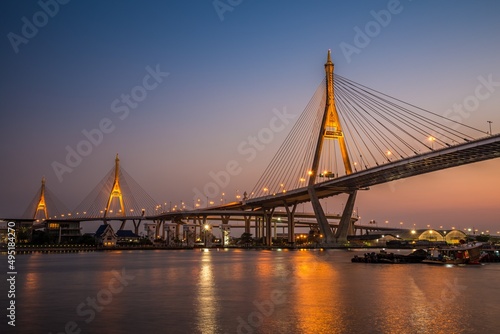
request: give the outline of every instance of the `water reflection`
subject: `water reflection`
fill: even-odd
[[[420,280],[416,280],[412,277],[409,278],[408,293],[412,301],[410,306],[411,322],[410,326],[424,331],[433,328],[440,331],[452,333],[457,333],[464,330],[462,322],[469,316],[466,306],[461,300],[460,296],[466,288],[459,283],[456,271],[450,271],[444,268],[439,268],[431,275],[425,275]]]
[[[36,272],[30,272],[26,274],[26,279],[24,283],[24,288],[26,293],[29,294],[37,292],[40,287],[39,281],[40,279],[39,274]]]
[[[212,261],[212,256],[210,252],[204,252],[202,256],[201,265],[197,286],[197,302],[196,306],[197,310],[197,327],[200,333],[208,334],[219,333],[217,318],[219,311],[219,306],[215,286],[214,271]]]
[[[474,268],[446,268],[417,265],[396,265],[354,264],[349,261],[353,254],[338,251],[271,252],[267,251],[193,252],[170,251],[161,253],[145,252],[115,254],[107,253],[87,253],[83,255],[50,255],[38,257],[19,257],[19,296],[16,292],[20,328],[26,333],[61,332],[68,321],[75,320],[84,333],[166,332],[171,333],[391,333],[471,333],[494,332],[498,325],[498,307],[495,299],[499,290],[497,282],[500,268],[493,265]],[[111,272],[122,268],[134,278],[122,291],[110,294],[101,290],[108,290],[115,277]],[[97,299],[102,310],[96,311],[95,318],[87,324],[88,314],[78,314],[76,308],[83,302],[88,312],[87,298]]]
[[[334,333],[343,332],[345,324],[343,317],[343,313],[341,295],[338,291],[339,285],[339,280],[338,273],[333,262],[329,262],[327,258],[320,259],[316,253],[305,252],[299,257],[295,258],[294,269],[290,276],[290,283],[292,284],[294,312],[296,319],[297,332],[306,333]]]

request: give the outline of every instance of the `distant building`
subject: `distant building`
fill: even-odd
[[[164,228],[166,231],[166,237],[165,242],[167,246],[176,246],[178,242],[179,238],[179,229],[178,224],[172,223],[166,223],[164,224]]]
[[[107,247],[111,247],[116,246],[117,242],[117,236],[114,232],[112,227],[108,224],[104,224],[100,226],[99,226],[98,230],[95,233],[96,243],[103,246]]]
[[[222,246],[226,246],[230,244],[230,225],[228,224],[222,224],[220,225],[221,235],[221,240]]]
[[[194,224],[186,224],[184,225],[183,226],[183,236],[182,240],[185,245],[189,247],[193,247],[195,243],[195,239],[196,225]]]
[[[117,245],[124,244],[139,243],[140,237],[136,234],[129,230],[119,230],[115,232],[110,224],[102,224],[95,233],[96,243],[103,246],[108,247],[113,247]]]
[[[122,244],[139,243],[139,241],[140,237],[136,234],[134,233],[130,230],[118,230],[116,233],[117,239],[116,243],[118,244]]]
[[[66,221],[62,222],[54,221],[44,221],[43,224],[45,228],[45,232],[51,240],[55,240],[57,244],[66,243],[73,243],[78,242],[81,236],[81,229],[79,221]]]
[[[154,223],[145,223],[143,224],[146,236],[151,242],[154,242],[156,238],[156,224]]]
[[[4,220],[0,220],[0,243],[1,245],[9,243],[8,242],[8,222]]]

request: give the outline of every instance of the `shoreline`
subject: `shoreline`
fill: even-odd
[[[23,254],[42,253],[46,254],[55,253],[66,253],[89,252],[99,252],[129,250],[202,250],[230,250],[234,249],[241,250],[314,250],[337,249],[349,250],[350,249],[383,249],[380,247],[354,246],[339,246],[319,247],[311,246],[307,247],[293,246],[261,246],[239,247],[215,246],[207,247],[191,246],[193,247],[183,246],[179,246],[175,247],[159,245],[129,246],[131,245],[124,246],[106,247],[90,245],[32,245],[22,246],[16,245],[16,254]],[[0,254],[6,254],[8,249],[3,247],[0,250]]]
[[[394,251],[407,251],[411,248],[403,247],[397,248],[376,246],[356,245],[342,246],[338,245],[326,246],[251,246],[247,247],[229,246],[212,246],[208,247],[198,246],[176,246],[154,245],[125,245],[121,246],[107,247],[92,245],[73,245],[70,244],[66,245],[16,245],[16,254],[24,254],[41,253],[45,254],[56,253],[100,252],[114,251],[133,250],[194,250],[207,251],[214,250],[218,251],[223,250],[272,250],[276,251],[313,250],[325,250],[329,249],[348,250],[371,250],[382,249]],[[7,254],[7,247],[0,247],[0,254]],[[413,249],[425,249],[428,247],[414,247]],[[490,250],[497,250],[497,247],[493,246]]]

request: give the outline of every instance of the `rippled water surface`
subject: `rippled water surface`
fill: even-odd
[[[500,264],[492,264],[474,267],[439,267],[420,264],[389,265],[350,263],[351,256],[362,252],[331,250],[298,251],[212,250],[205,252],[198,250],[164,251],[127,251],[68,254],[37,254],[17,256],[16,326],[14,331],[6,325],[5,315],[0,326],[0,333],[267,333],[498,333],[500,326]],[[6,282],[2,282],[2,296],[7,290]],[[2,308],[6,303],[3,297]]]

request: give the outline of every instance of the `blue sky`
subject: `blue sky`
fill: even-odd
[[[38,189],[41,177],[45,175],[49,188],[70,208],[76,207],[111,168],[116,153],[120,154],[122,165],[158,202],[191,202],[194,195],[193,189],[212,181],[208,173],[223,170],[231,159],[241,162],[242,172],[233,178],[224,190],[228,197],[252,188],[292,126],[292,121],[249,163],[237,151],[238,145],[268,125],[276,109],[299,115],[323,78],[326,51],[331,48],[336,73],[441,114],[473,93],[480,76],[500,82],[500,3],[493,1],[234,1],[220,0],[232,9],[219,15],[212,0],[186,1],[72,1],[58,5],[58,12],[44,22],[39,2],[7,0],[0,4],[2,41],[0,51],[2,61],[0,154],[2,161],[0,210],[1,216],[16,216],[22,214]],[[394,184],[378,186],[358,197],[357,205],[364,220],[401,221],[422,226],[429,224],[463,227],[473,224],[499,230],[500,196],[492,185],[500,183],[498,160],[427,175]],[[56,177],[54,162],[64,163],[68,146],[74,149],[85,138],[81,131],[96,129],[103,119],[110,119],[113,128],[71,172]],[[113,102],[142,84],[149,68],[169,73],[121,120],[111,106]],[[493,121],[493,132],[500,127],[500,88],[496,90],[462,121],[487,131],[487,120]],[[358,52],[346,57],[340,45],[355,45],[356,27],[362,30],[374,19],[373,13],[392,9],[391,17]],[[29,21],[40,20],[37,34],[16,46],[10,40],[14,34],[23,37],[24,18]],[[329,200],[330,207],[341,206],[342,198]],[[50,10],[55,11],[54,1],[44,1]]]

